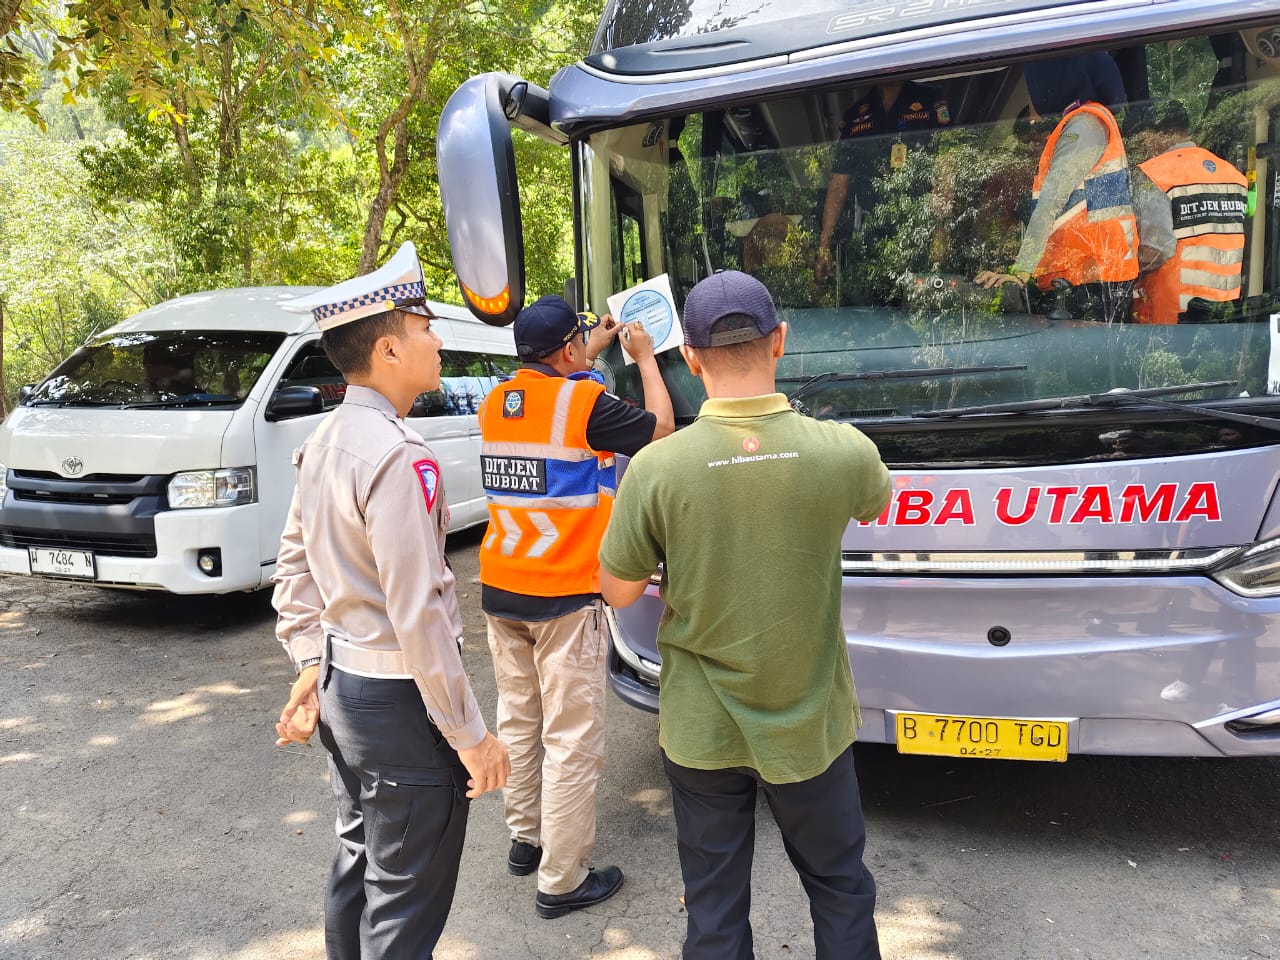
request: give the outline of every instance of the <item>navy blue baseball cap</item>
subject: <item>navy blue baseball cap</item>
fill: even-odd
[[[681,317],[685,343],[693,347],[714,347],[749,341],[765,336],[779,326],[779,319],[770,292],[758,279],[739,271],[723,269],[701,280],[691,289],[686,299]],[[713,333],[712,329],[718,321],[732,316],[742,316],[748,321]]]
[[[548,295],[521,309],[514,322],[513,333],[518,355],[521,360],[535,360],[557,351],[571,342],[576,335],[586,332],[599,321],[594,314],[579,314],[561,296]]]

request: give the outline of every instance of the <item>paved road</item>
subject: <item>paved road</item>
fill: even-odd
[[[292,676],[271,635],[273,619],[266,596],[187,599],[105,593],[78,586],[0,578],[0,958],[7,960],[316,960],[322,956],[321,889],[332,846],[332,808],[321,749],[274,749],[272,724]],[[880,886],[879,922],[885,957],[918,960],[1048,960],[1052,958],[1226,960],[1280,957],[1280,761],[1072,760],[1064,765],[906,759],[883,747],[867,747],[857,755],[869,828],[868,860]],[[508,876],[500,802],[491,795],[475,803],[458,896],[438,959],[593,958],[644,960],[678,957],[684,924],[668,796],[655,749],[656,721],[611,700],[606,776],[601,788],[598,861],[623,865],[628,885],[609,904],[550,922],[534,916],[533,879]],[[807,906],[766,813],[758,833],[753,921],[760,958],[813,957]],[[467,665],[491,720],[494,693],[477,601],[475,533],[450,541],[468,625]]]

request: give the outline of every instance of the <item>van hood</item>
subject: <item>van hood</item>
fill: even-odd
[[[223,436],[238,410],[184,409],[148,410],[61,408],[19,408],[13,411],[0,429],[0,454],[6,467],[19,471],[46,472],[64,478],[82,478],[97,474],[134,475],[163,475],[185,470],[221,468]]]
[[[1254,542],[1263,527],[1280,473],[1280,447],[1267,447],[1203,455],[1070,466],[961,471],[893,472],[893,499],[877,521],[850,524],[842,539],[845,551],[1085,551],[1182,550],[1237,546]]]

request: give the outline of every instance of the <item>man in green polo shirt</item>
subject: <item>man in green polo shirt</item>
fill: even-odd
[[[801,417],[775,389],[776,361],[783,355],[786,332],[765,286],[746,274],[727,270],[702,280],[691,290],[684,306],[682,355],[709,395],[694,424],[638,452],[624,475],[600,553],[602,595],[615,607],[638,600],[657,565],[663,563],[662,596],[667,606],[657,634],[661,667],[659,741],[671,786],[688,921],[684,960],[746,960],[753,956],[749,912],[756,792],[763,790],[812,905],[817,958],[879,959],[874,916],[875,884],[863,863],[864,825],[852,755],[857,706],[841,621],[841,537],[851,518],[876,519],[890,499],[890,477],[872,441],[850,425]]]

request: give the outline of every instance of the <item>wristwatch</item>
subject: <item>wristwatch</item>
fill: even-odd
[[[310,667],[319,665],[322,661],[322,657],[317,656],[315,657],[307,658],[297,664],[296,673],[299,674]]]

